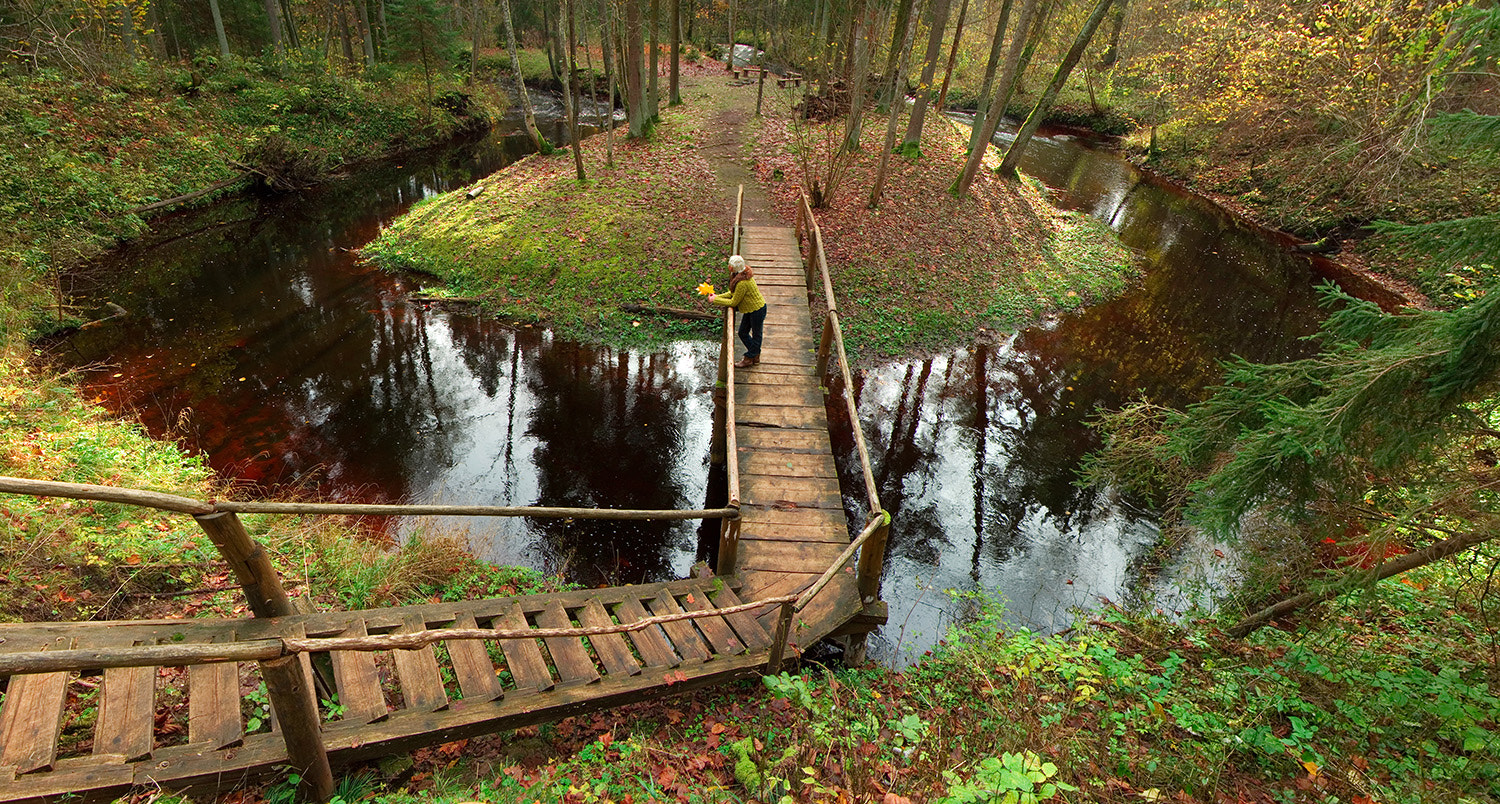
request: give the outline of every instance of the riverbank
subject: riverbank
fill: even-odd
[[[784,225],[792,225],[803,167],[795,152],[826,160],[832,127],[793,125],[791,107],[801,90],[767,88],[762,117],[754,117],[755,84],[730,80],[716,64],[685,70],[683,106],[665,110],[654,135],[642,143],[615,139],[614,167],[607,166],[607,138],[593,137],[581,146],[589,182],[580,186],[567,153],[525,160],[468,188],[428,201],[391,226],[364,252],[382,266],[441,277],[451,295],[477,299],[496,315],[546,323],[569,337],[634,344],[712,334],[712,325],[628,312],[621,307],[703,309],[695,286],[724,276],[734,182],[747,182],[747,193],[765,193]],[[1085,216],[1059,212],[1034,182],[980,181],[972,198],[961,203],[946,192],[961,163],[964,140],[951,122],[930,120],[922,159],[892,158],[885,203],[878,212],[864,209],[879,151],[877,126],[866,126],[864,147],[839,166],[845,181],[827,209],[818,210],[852,344],[860,355],[879,357],[970,341],[981,329],[1011,329],[1052,312],[1102,300],[1122,290],[1134,273],[1132,256],[1100,225]]]
[[[505,104],[499,90],[467,88],[450,78],[439,80],[429,101],[420,71],[413,77],[392,66],[369,78],[340,75],[318,61],[299,61],[291,56],[273,60],[205,59],[191,67],[146,64],[92,81],[52,71],[4,76],[0,86],[0,264],[0,339],[7,341],[78,322],[69,311],[53,303],[52,277],[115,245],[142,235],[161,201],[202,192],[181,203],[201,203],[260,185],[283,191],[315,183],[369,161],[447,141],[461,131],[484,126]]]

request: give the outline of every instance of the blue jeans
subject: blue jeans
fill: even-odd
[[[768,305],[753,312],[741,315],[738,330],[738,336],[746,348],[745,358],[759,358],[763,336],[763,329]]]

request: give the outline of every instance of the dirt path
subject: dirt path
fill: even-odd
[[[739,90],[732,95],[737,102],[749,99],[750,105],[735,104],[715,110],[713,124],[720,134],[699,150],[713,170],[723,193],[733,201],[737,186],[743,184],[745,188],[744,205],[744,220],[749,225],[785,225],[775,213],[769,197],[757,179],[752,167],[748,137],[746,130],[753,118],[753,96]],[[728,75],[717,77],[709,75],[698,80],[732,82]]]

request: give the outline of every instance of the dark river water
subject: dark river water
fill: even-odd
[[[717,348],[709,342],[681,342],[652,354],[563,341],[546,332],[408,300],[418,282],[361,266],[352,252],[418,199],[459,187],[508,163],[525,151],[524,138],[499,133],[481,141],[409,157],[293,198],[241,199],[164,220],[152,236],[69,278],[71,294],[85,307],[115,303],[129,312],[55,344],[56,357],[81,368],[87,390],[114,409],[137,413],[153,434],[180,439],[226,477],[336,500],[666,508],[702,508],[709,493],[708,449]],[[883,502],[894,515],[884,588],[891,621],[873,645],[877,655],[898,664],[925,650],[973,608],[960,594],[979,591],[1005,600],[1009,622],[1043,631],[1065,626],[1073,609],[1098,607],[1104,599],[1179,609],[1191,589],[1223,583],[1234,571],[1209,543],[1159,549],[1154,515],[1113,490],[1075,485],[1075,467],[1096,441],[1086,422],[1095,410],[1145,394],[1164,402],[1186,402],[1218,376],[1217,362],[1233,354],[1270,361],[1304,353],[1317,321],[1311,263],[1281,242],[1192,196],[1144,176],[1113,154],[1056,134],[1032,141],[1024,169],[1058,190],[1061,202],[1103,219],[1149,263],[1140,285],[1114,301],[930,358],[882,365],[862,372],[856,389]],[[703,553],[695,523],[533,522],[517,518],[390,522],[392,535],[459,534],[485,559],[561,571],[586,585],[680,578]],[[863,487],[850,473],[848,419],[830,407],[847,490]]]

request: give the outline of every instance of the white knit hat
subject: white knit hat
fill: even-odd
[[[728,261],[730,268],[737,272],[746,269],[746,262],[742,256],[738,255],[733,255],[729,257]]]

